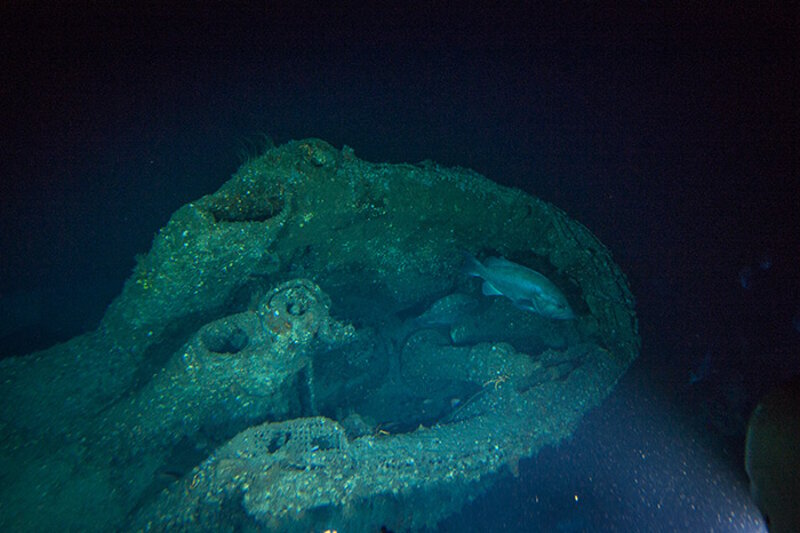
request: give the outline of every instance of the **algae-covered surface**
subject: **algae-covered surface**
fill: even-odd
[[[309,139],[276,147],[243,165],[218,191],[181,207],[159,232],[96,330],[41,352],[1,362],[2,530],[229,530],[364,531],[384,525],[395,531],[429,528],[490,487],[501,476],[516,475],[518,461],[569,436],[585,413],[605,398],[639,352],[639,340],[633,299],[624,276],[592,233],[554,206],[516,190],[502,187],[469,170],[425,164],[378,164],[362,161],[348,147],[338,150],[321,140]],[[485,295],[481,281],[462,272],[465,253],[483,259],[499,255],[543,275],[564,294],[576,317],[558,321],[513,304],[512,298]]]

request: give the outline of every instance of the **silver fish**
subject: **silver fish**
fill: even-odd
[[[561,291],[549,280],[543,275],[531,269],[501,257],[488,257],[483,264],[471,255],[465,253],[464,273],[470,275],[482,278],[484,282],[482,286],[482,293],[488,296],[501,295],[511,300],[518,308],[536,313],[549,318],[565,320],[576,318],[567,300]]]

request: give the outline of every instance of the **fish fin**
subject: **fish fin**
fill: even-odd
[[[485,280],[482,286],[482,293],[487,296],[496,296],[503,294],[495,288],[492,284]]]
[[[542,314],[540,307],[535,300],[527,299],[521,299],[512,301],[515,307],[519,309],[539,314]]]

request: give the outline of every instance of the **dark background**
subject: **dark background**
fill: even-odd
[[[643,342],[642,356],[607,404],[586,420],[573,441],[523,465],[522,473],[444,528],[495,526],[501,506],[507,529],[617,528],[627,531],[714,524],[713,516],[729,508],[742,513],[746,504],[706,500],[701,511],[689,512],[684,494],[742,493],[741,449],[745,419],[760,394],[800,369],[800,218],[798,62],[800,15],[790,4],[755,3],[749,7],[668,8],[652,3],[509,4],[488,8],[437,2],[321,9],[317,3],[137,3],[113,8],[78,2],[6,2],[0,10],[0,324],[0,356],[11,356],[42,348],[93,327],[156,232],[179,206],[217,188],[237,169],[242,149],[252,151],[262,133],[278,142],[312,136],[353,148],[361,159],[392,162],[429,160],[472,168],[499,183],[519,187],[561,207],[596,233],[628,275],[637,298]],[[675,476],[688,457],[702,462],[718,483],[691,486],[691,475]],[[631,450],[663,451],[652,471],[635,473],[643,458]],[[591,505],[577,506],[572,493],[578,487],[597,496]],[[645,478],[665,500],[657,506],[644,495]],[[670,494],[663,486],[686,485]]]

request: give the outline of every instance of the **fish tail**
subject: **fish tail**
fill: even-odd
[[[466,250],[461,250],[463,261],[460,270],[463,274],[476,277],[483,277],[483,273],[485,268],[475,257]]]

